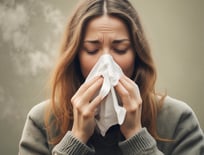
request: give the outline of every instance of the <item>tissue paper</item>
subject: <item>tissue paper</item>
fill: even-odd
[[[105,136],[106,131],[113,125],[118,124],[122,124],[125,118],[126,112],[125,108],[119,105],[119,104],[114,87],[116,85],[117,85],[119,79],[123,73],[122,70],[113,59],[111,55],[107,54],[103,54],[99,59],[90,72],[86,79],[87,82],[96,76],[103,76],[104,80],[101,88],[99,92],[99,93],[104,99],[103,101],[98,108],[96,115],[97,115],[96,120],[96,122],[102,136]]]

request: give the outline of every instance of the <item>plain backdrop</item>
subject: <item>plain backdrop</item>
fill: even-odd
[[[50,71],[54,64],[60,39],[66,20],[77,1],[65,0],[45,0],[41,1],[29,0],[0,0],[0,106],[0,135],[1,139],[0,154],[13,155],[17,154],[18,150],[18,145],[27,114],[31,107],[48,98],[47,83]],[[204,2],[200,0],[153,0],[149,1],[141,0],[131,0],[138,11],[142,21],[148,39],[150,43],[157,67],[158,75],[157,85],[156,87],[158,92],[167,92],[168,95],[184,101],[194,110],[200,122],[202,129],[204,129],[204,115],[203,111],[204,107],[203,99],[204,93],[204,50],[204,15]]]

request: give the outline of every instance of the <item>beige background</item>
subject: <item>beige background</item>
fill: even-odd
[[[12,155],[17,154],[18,148],[18,144],[27,113],[32,106],[47,98],[46,87],[46,82],[56,56],[56,52],[65,21],[70,12],[77,1],[65,0],[46,0],[42,1],[30,0],[0,0],[0,106],[0,135],[1,139],[0,154],[5,154]],[[167,91],[170,96],[183,100],[190,105],[195,112],[200,122],[202,129],[204,129],[204,112],[203,114],[204,105],[202,97],[204,96],[204,60],[204,43],[204,15],[204,2],[201,0],[131,0],[134,4],[138,11],[145,27],[146,33],[152,47],[155,60],[158,70],[157,90],[161,92]]]

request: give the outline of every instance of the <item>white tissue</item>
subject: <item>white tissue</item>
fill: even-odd
[[[104,99],[103,103],[100,104],[100,107],[98,107],[96,120],[97,125],[100,131],[102,136],[105,136],[106,131],[113,125],[118,124],[122,124],[125,118],[126,112],[125,108],[119,105],[119,104],[114,87],[117,84],[120,77],[123,73],[121,69],[113,59],[111,55],[107,54],[103,54],[99,59],[95,65],[90,72],[86,79],[86,81],[88,81],[97,76],[103,76],[104,80],[101,88],[99,92],[99,93]]]

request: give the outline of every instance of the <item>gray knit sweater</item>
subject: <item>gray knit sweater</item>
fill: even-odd
[[[88,155],[163,155],[204,155],[204,136],[203,132],[200,127],[197,119],[194,113],[191,108],[182,102],[166,96],[163,107],[158,116],[157,123],[158,133],[160,137],[175,140],[172,142],[166,142],[156,141],[148,132],[145,127],[136,135],[129,139],[124,139],[117,125],[110,128],[105,137],[102,137],[99,133],[95,132],[86,145],[84,144],[77,139],[72,135],[71,131],[67,131],[67,132],[61,141],[55,146],[49,145],[48,142],[48,134],[45,128],[43,120],[45,107],[48,103],[48,101],[43,102],[35,106],[31,110],[28,114],[27,118],[22,135],[19,145],[19,155]]]

